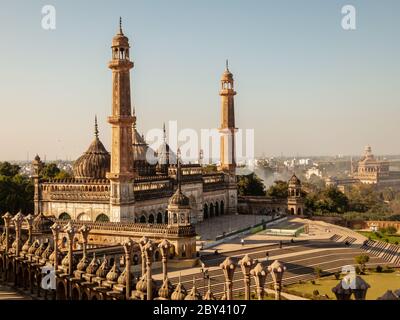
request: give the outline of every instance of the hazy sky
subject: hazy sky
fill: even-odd
[[[256,154],[281,155],[360,154],[368,143],[376,154],[400,154],[400,67],[399,60],[400,0],[383,0],[343,1],[328,0],[254,1],[234,0],[70,1],[52,1],[0,0],[0,160],[26,159],[28,151],[31,159],[36,152],[48,159],[67,158],[74,159],[86,150],[93,138],[93,120],[96,113],[99,119],[100,137],[109,150],[110,128],[105,119],[111,113],[111,71],[106,67],[111,55],[110,45],[117,28],[119,15],[123,17],[124,30],[132,45],[131,55],[135,63],[131,83],[133,103],[136,107],[139,131],[143,132],[162,125],[163,121],[178,120],[180,128],[213,128],[218,126],[220,109],[219,80],[227,57],[236,81],[236,119],[238,128],[255,128]],[[341,7],[348,3],[357,8],[357,31],[344,31],[341,26]],[[41,28],[41,8],[47,4],[54,5],[57,11],[56,30],[48,31]]]

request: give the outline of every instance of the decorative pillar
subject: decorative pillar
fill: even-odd
[[[250,300],[250,287],[251,283],[250,274],[251,269],[257,264],[257,260],[253,260],[252,257],[251,259],[247,253],[239,262],[239,266],[240,266],[244,277],[245,291],[245,300]]]
[[[10,247],[10,236],[9,232],[11,219],[14,217],[8,212],[7,213],[2,216],[2,217],[4,220],[5,229],[6,237],[6,245],[5,250],[6,248],[6,253],[8,254]]]
[[[122,244],[125,254],[125,263],[126,283],[125,293],[126,295],[126,300],[130,300],[131,286],[131,259],[135,242],[130,238]]]
[[[58,244],[59,234],[61,230],[61,226],[59,224],[55,223],[51,226],[51,228],[54,239],[54,252],[55,256],[54,263],[54,269],[56,273],[58,269],[58,254],[59,256],[58,249]]]
[[[20,246],[21,234],[21,230],[22,222],[24,221],[24,217],[22,213],[20,211],[17,215],[16,214],[12,220],[14,222],[16,237],[16,253],[15,251],[16,257],[19,257],[21,245]]]
[[[30,244],[32,243],[32,236],[33,222],[35,217],[32,215],[30,214],[25,217],[25,220],[28,224],[28,239],[27,243]]]
[[[264,288],[266,280],[267,274],[263,267],[261,263],[258,263],[255,267],[255,268],[251,270],[251,274],[254,278],[256,285],[258,300],[263,300],[264,296]]]
[[[163,275],[163,280],[164,282],[167,278],[167,264],[169,252],[171,245],[169,241],[165,239],[158,245],[159,250],[160,249],[162,257]]]
[[[277,260],[275,260],[269,267],[268,265],[268,270],[271,274],[272,278],[274,282],[275,294],[275,300],[280,300],[281,298],[281,288],[282,284],[283,274],[286,269],[286,268],[282,263]]]
[[[143,277],[146,273],[146,261],[145,246],[149,240],[147,237],[144,236],[140,239],[139,244],[141,250],[141,254],[142,270],[142,275]]]
[[[153,296],[152,277],[152,271],[151,269],[152,259],[154,251],[154,245],[153,243],[150,239],[146,244],[144,249],[146,257],[147,278],[147,300],[153,300]]]
[[[86,225],[83,225],[79,230],[82,236],[83,248],[83,257],[86,258],[87,256],[87,249],[88,237],[89,233],[91,230],[91,228]]]
[[[236,266],[230,257],[227,257],[224,262],[220,264],[220,267],[223,271],[225,279],[225,281],[227,289],[227,300],[232,300],[232,283]]]
[[[64,227],[63,231],[67,233],[68,238],[69,250],[69,262],[68,273],[71,277],[73,274],[73,251],[74,237],[76,233],[76,228],[72,226],[71,222],[70,222]]]

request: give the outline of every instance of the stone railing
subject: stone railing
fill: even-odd
[[[126,233],[127,236],[136,234],[140,235],[147,234],[159,235],[160,237],[171,236],[191,237],[196,235],[195,228],[193,225],[181,226],[176,226],[164,224],[130,223],[132,222],[98,222],[76,221],[71,221],[63,220],[52,218],[53,221],[63,226],[70,222],[74,226],[78,228],[84,225],[88,226],[94,231],[99,231],[95,233],[102,233],[115,232]]]

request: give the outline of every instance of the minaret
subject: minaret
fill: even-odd
[[[37,215],[41,213],[40,206],[41,196],[40,179],[41,171],[43,168],[43,163],[38,155],[36,155],[32,163],[33,171],[32,180],[33,178],[34,188],[34,214]]]
[[[112,41],[112,59],[109,63],[109,67],[112,71],[112,115],[108,117],[108,121],[112,126],[111,166],[110,171],[107,176],[111,183],[110,204],[110,221],[117,222],[134,218],[133,165],[132,138],[132,129],[134,121],[131,111],[130,76],[130,70],[134,66],[133,62],[129,60],[129,51],[130,47],[128,38],[123,33],[121,19],[118,33],[114,37]]]
[[[221,135],[220,152],[220,163],[219,170],[226,173],[227,187],[226,201],[227,205],[227,214],[237,214],[237,192],[236,169],[236,163],[235,136],[237,129],[235,125],[234,102],[234,95],[235,97],[233,74],[229,71],[228,60],[226,62],[226,68],[221,79],[221,88],[220,92],[221,100],[221,125],[219,130]]]
[[[234,103],[234,96],[237,94],[234,90],[234,83],[233,76],[229,69],[227,59],[226,64],[226,69],[223,74],[221,80],[221,88],[220,92],[221,100],[221,125],[219,130],[221,134],[220,157],[220,170],[231,174],[235,174],[236,165],[235,146],[235,134],[237,130],[235,126]]]

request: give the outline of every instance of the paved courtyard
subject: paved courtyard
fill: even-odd
[[[22,295],[18,293],[14,290],[8,287],[1,285],[0,286],[0,300],[31,300],[31,298]]]

